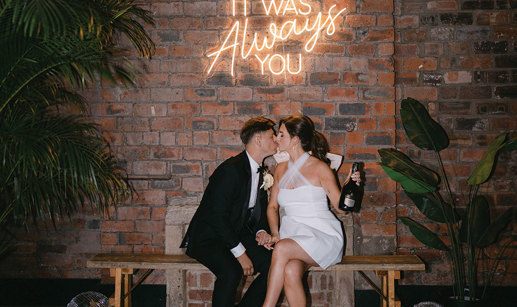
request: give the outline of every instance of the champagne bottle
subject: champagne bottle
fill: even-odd
[[[359,187],[350,177],[347,182],[343,185],[339,202],[339,209],[346,211],[353,211],[355,206],[359,202],[360,192]],[[354,162],[352,166],[352,174],[358,171],[359,163]]]

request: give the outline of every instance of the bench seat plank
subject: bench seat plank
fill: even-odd
[[[87,261],[87,267],[92,268],[122,268],[145,269],[177,269],[200,270],[206,270],[208,269],[195,260],[185,255],[142,254],[98,254]],[[415,255],[377,255],[373,256],[344,256],[341,262],[327,269],[328,270],[345,270],[350,271],[365,270],[369,270],[373,271],[377,270],[386,271],[395,270],[399,271],[414,270],[425,270],[425,264]],[[316,271],[320,271],[324,269],[314,267],[310,269]]]

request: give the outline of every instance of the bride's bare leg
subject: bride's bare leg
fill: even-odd
[[[299,260],[310,265],[317,265],[314,261],[294,240],[288,239],[283,239],[276,243],[274,248],[268,279],[267,291],[265,301],[263,307],[275,307],[284,284],[284,273],[287,263],[291,260]]]
[[[284,271],[284,291],[286,296],[290,307],[306,307],[306,295],[303,287],[302,278],[308,267],[303,261],[299,260],[290,260],[287,264]]]

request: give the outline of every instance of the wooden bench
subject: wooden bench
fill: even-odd
[[[131,307],[131,292],[137,286],[155,269],[172,270],[208,270],[204,266],[193,259],[185,255],[134,254],[98,254],[87,261],[87,268],[109,268],[111,276],[115,277],[115,290],[114,297],[110,299],[110,306],[120,307]],[[395,294],[395,280],[400,279],[400,272],[425,270],[425,265],[417,255],[380,255],[378,256],[344,256],[341,262],[327,269],[327,271],[335,270],[352,271],[357,271],[381,297],[381,307],[401,307],[400,301]],[[361,271],[374,271],[382,277],[381,290]],[[136,269],[146,269],[145,273],[133,284],[132,277]],[[311,271],[322,271],[322,268],[311,268]]]

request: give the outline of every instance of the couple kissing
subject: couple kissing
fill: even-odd
[[[241,153],[224,161],[211,175],[200,204],[191,221],[181,246],[186,248],[186,254],[206,266],[216,277],[212,298],[212,307],[234,306],[236,292],[243,275],[257,275],[237,306],[275,306],[283,288],[290,306],[305,306],[306,299],[301,278],[310,266],[328,267],[340,261],[342,257],[344,240],[341,224],[328,208],[328,201],[337,209],[340,196],[340,190],[334,173],[329,166],[330,162],[326,156],[329,146],[324,136],[316,130],[311,119],[305,115],[287,116],[280,120],[278,133],[275,132],[275,123],[270,119],[259,117],[248,120],[241,129],[240,136],[245,148]],[[273,179],[262,164],[265,158],[276,153],[277,149],[288,154],[288,160],[277,165]],[[358,172],[349,176],[359,185],[360,176]],[[285,213],[280,222],[278,210],[282,207]]]

